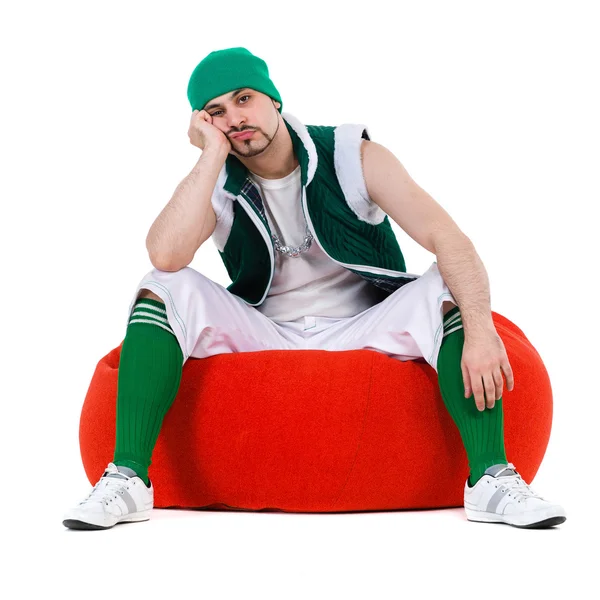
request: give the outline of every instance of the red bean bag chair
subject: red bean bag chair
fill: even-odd
[[[190,358],[184,365],[179,392],[163,422],[148,473],[155,487],[155,507],[209,508],[227,510],[276,510],[288,512],[326,512],[463,507],[463,487],[470,470],[460,435],[443,402],[435,370],[423,359],[403,362],[372,350],[329,351],[321,350],[272,350],[256,352],[223,354],[203,359]],[[553,405],[549,376],[539,354],[516,324],[493,312],[493,322],[505,346],[515,377],[515,390],[503,394],[506,457],[530,484],[541,463],[550,437]],[[118,373],[121,345],[99,360],[83,405],[80,422],[80,446],[84,468],[91,484],[96,483],[113,457]]]

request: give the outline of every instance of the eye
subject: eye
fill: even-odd
[[[223,112],[222,110],[218,110],[216,111],[209,116],[213,117],[217,116],[217,113]],[[240,100],[243,98],[249,98],[252,96],[250,95],[246,94],[244,95],[239,97],[239,101]]]

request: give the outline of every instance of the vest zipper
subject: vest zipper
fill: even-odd
[[[333,261],[347,268],[363,271],[378,275],[386,275],[418,278],[421,275],[402,272],[364,265],[357,265],[340,262],[332,258],[325,250],[323,246],[318,239],[312,222],[308,213],[306,201],[306,191],[305,186],[302,186],[302,201],[301,203],[304,216],[314,238],[323,252]]]
[[[274,252],[273,243],[261,219],[250,205],[249,201],[241,194],[236,197],[246,212],[257,227],[265,241],[269,254],[271,271],[269,280],[262,298],[258,303],[247,303],[252,306],[258,306],[264,301],[270,288],[274,274]]]

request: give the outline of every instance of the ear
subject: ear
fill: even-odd
[[[276,108],[279,109],[281,107],[281,103],[275,100],[273,100],[273,102]]]

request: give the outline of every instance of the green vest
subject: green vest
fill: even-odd
[[[316,243],[334,261],[365,279],[378,288],[383,299],[400,287],[420,276],[406,272],[404,258],[387,216],[368,196],[362,172],[360,146],[362,139],[371,139],[364,125],[346,124],[335,126],[305,126],[289,113],[281,113],[291,138],[294,152],[300,165],[302,194],[300,200],[307,223]],[[275,251],[260,191],[247,176],[248,170],[238,158],[229,154],[219,176],[211,200],[218,218],[213,238],[232,282],[227,289],[253,307],[260,305],[268,295],[274,273]]]

